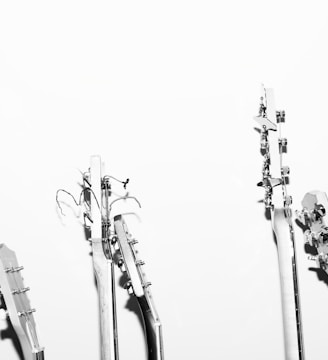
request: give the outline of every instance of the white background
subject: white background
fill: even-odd
[[[36,316],[42,343],[46,348],[46,359],[99,359],[98,314],[97,293],[94,283],[89,243],[85,241],[80,221],[69,207],[64,206],[65,218],[56,210],[55,193],[59,187],[79,195],[80,171],[88,170],[90,154],[101,154],[108,172],[118,178],[131,178],[129,191],[143,203],[139,214],[143,222],[135,224],[141,257],[146,261],[145,271],[153,284],[152,291],[163,326],[166,359],[283,359],[283,344],[277,260],[269,222],[264,219],[263,204],[259,203],[264,191],[255,187],[261,176],[262,157],[259,152],[259,135],[254,130],[253,115],[257,114],[260,83],[275,89],[277,107],[286,110],[287,121],[283,131],[289,142],[288,164],[291,168],[290,191],[294,199],[294,208],[298,208],[305,192],[314,189],[327,190],[328,175],[326,159],[328,76],[326,1],[181,1],[32,1],[0,1],[0,71],[1,241],[16,251],[20,263],[25,266],[24,275],[32,305],[37,308]],[[301,229],[295,228],[296,233],[306,356],[310,360],[322,359],[326,353],[326,322],[328,318],[328,286],[308,267],[315,266],[306,259]],[[136,315],[125,308],[128,297],[124,289],[118,288],[119,331],[121,359],[145,359],[143,336]],[[8,360],[18,360],[11,340],[2,339],[0,343],[0,358]],[[128,202],[124,211],[138,211],[134,203]],[[6,328],[6,321],[0,321],[1,328]],[[61,199],[74,206],[66,196]]]

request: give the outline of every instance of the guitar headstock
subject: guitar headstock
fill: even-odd
[[[325,218],[328,207],[328,199],[326,193],[318,191],[307,192],[302,201],[302,210],[297,212],[298,219],[306,228],[304,234],[305,238],[305,242],[316,249],[317,254],[308,258],[316,261],[318,266],[328,273],[328,228],[326,224]]]
[[[287,194],[287,186],[289,182],[289,176],[290,170],[288,166],[283,166],[283,154],[287,152],[287,139],[282,137],[281,136],[281,124],[285,122],[285,111],[276,111],[274,99],[273,89],[267,89],[263,87],[260,101],[259,114],[253,118],[260,127],[260,150],[264,159],[262,169],[262,180],[256,185],[263,187],[265,191],[264,200],[265,207],[272,210],[276,204],[273,200],[273,189],[280,185],[282,186],[283,206],[286,212],[290,215],[290,211],[289,207],[292,203],[292,197]],[[278,133],[278,137],[274,138],[270,143],[270,132]]]
[[[137,243],[137,240],[133,239],[121,214],[114,217],[114,228],[115,230],[114,241],[116,241],[121,257],[118,262],[120,268],[127,273],[129,279],[125,287],[128,289],[129,293],[133,294],[138,297],[140,297],[146,294],[151,283],[146,280],[146,276],[142,269],[144,262],[138,258],[138,252],[135,248],[135,244]]]
[[[42,359],[44,358],[37,354],[43,353],[43,348],[40,347],[36,330],[36,326],[33,314],[36,310],[31,307],[30,302],[27,296],[27,292],[31,289],[25,287],[21,273],[23,267],[18,265],[17,259],[14,251],[10,250],[5,244],[0,244],[0,283],[1,291],[7,312],[14,329],[20,341],[26,360],[31,359]]]

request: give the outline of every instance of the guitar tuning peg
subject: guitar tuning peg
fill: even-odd
[[[279,152],[282,153],[287,153],[287,147],[288,143],[287,138],[279,138],[278,142],[279,144]]]
[[[118,235],[113,235],[115,236],[112,236],[111,240],[111,244],[114,245],[116,244],[118,239],[117,236]]]
[[[91,187],[90,178],[90,172],[84,172],[82,176],[84,181],[88,183],[86,184],[90,185],[88,186]]]
[[[19,312],[17,313],[19,317],[31,315],[32,313],[36,311],[36,309],[28,309],[30,310]]]
[[[118,238],[117,235],[116,235],[112,236],[112,237],[110,241],[111,244],[114,248],[114,250],[119,250]]]
[[[131,296],[134,292],[133,288],[132,283],[133,282],[129,281],[124,285],[125,290],[126,289]]]
[[[260,147],[263,152],[263,155],[266,155],[268,148],[269,144],[268,139],[268,131],[262,128],[261,133],[260,143]]]
[[[122,272],[126,272],[126,270],[123,258],[121,258],[119,259],[117,264],[120,269]]]
[[[304,223],[302,220],[304,219],[304,216],[303,211],[297,210],[295,210],[295,215],[298,221],[301,221],[299,222]]]
[[[22,266],[17,266],[19,267],[14,267],[16,268],[12,267],[7,268],[6,267],[5,272],[9,273],[7,272],[18,272],[24,269],[24,267]]]
[[[316,261],[318,265],[319,266],[324,270],[326,271],[327,270],[328,262],[328,256],[325,254],[321,253],[317,255],[309,255],[308,258],[310,260]]]
[[[311,246],[313,245],[312,240],[312,234],[310,230],[308,228],[304,233],[304,240],[305,244],[311,245]]]
[[[316,220],[318,220],[326,215],[326,211],[323,205],[319,204],[318,204],[313,211],[313,213],[315,216]]]
[[[122,258],[123,257],[119,258],[117,263],[119,267],[123,266],[124,264],[124,262]]]
[[[286,196],[285,201],[285,206],[289,206],[292,205],[292,197],[293,196],[290,195]]]
[[[281,174],[284,176],[286,176],[290,174],[290,167],[288,166],[283,166],[281,169]]]
[[[285,121],[285,111],[283,110],[279,111],[276,111],[276,115],[277,123],[284,123]]]
[[[12,294],[14,295],[24,293],[30,290],[30,289],[31,288],[28,287],[24,288],[16,289],[12,290]]]
[[[138,243],[138,240],[137,240],[133,238],[129,240],[128,239],[128,243],[131,245],[134,245]]]

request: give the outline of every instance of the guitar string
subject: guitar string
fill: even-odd
[[[281,139],[280,164],[283,184],[282,185],[284,201],[285,202],[284,206],[286,210],[286,216],[288,219],[290,233],[290,237],[292,245],[292,272],[293,276],[294,296],[296,317],[297,335],[299,355],[300,359],[304,359],[304,351],[303,332],[302,327],[301,312],[299,294],[299,289],[297,273],[296,250],[295,244],[294,231],[292,223],[292,212],[290,206],[291,202],[288,196],[287,189],[287,182],[286,177],[283,173],[283,152],[282,145],[283,147],[283,142],[281,134],[281,122],[279,122],[279,138]]]

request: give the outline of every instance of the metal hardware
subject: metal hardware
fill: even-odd
[[[296,252],[294,240],[294,233],[292,223],[292,211],[290,207],[292,203],[292,197],[288,194],[287,187],[289,183],[289,178],[290,170],[288,166],[283,165],[283,156],[287,151],[287,147],[288,143],[287,138],[281,137],[281,124],[285,122],[285,111],[276,111],[274,107],[273,89],[263,89],[264,96],[261,97],[259,115],[253,118],[260,126],[260,152],[263,157],[262,176],[262,180],[257,185],[264,187],[264,202],[265,208],[270,210],[273,229],[276,235],[282,292],[282,297],[284,316],[284,323],[288,323],[292,319],[293,324],[291,326],[285,325],[286,350],[290,342],[294,344],[293,348],[298,360],[304,360],[301,318],[300,309],[296,259]],[[269,130],[274,131],[278,131],[278,138],[276,143],[270,144],[269,135]],[[283,239],[284,234],[279,227],[286,227],[289,231],[289,238]],[[288,291],[292,291],[294,303],[291,305],[287,295]],[[271,157],[270,149],[271,145],[274,150],[275,157]],[[276,156],[278,158],[273,167],[271,163]],[[281,188],[281,199],[276,195]],[[286,352],[286,359],[290,357]],[[278,191],[273,189],[279,186]]]
[[[9,272],[13,273],[14,272],[18,272],[24,269],[24,267],[22,266],[18,266],[20,267],[15,267],[7,268],[4,270],[8,273]]]
[[[12,294],[14,295],[24,293],[30,290],[30,288],[28,287],[25,288],[17,289],[12,290]]]
[[[283,111],[276,111],[277,124],[278,123],[284,123],[285,121],[285,111],[281,110]]]
[[[83,206],[84,225],[87,230],[86,233],[91,244],[92,250],[94,270],[96,277],[100,307],[101,360],[118,360],[118,336],[115,293],[117,281],[114,270],[116,264],[123,272],[127,272],[128,280],[123,287],[137,298],[143,314],[146,328],[145,333],[148,345],[148,359],[153,360],[163,360],[163,352],[161,328],[149,290],[145,290],[151,283],[145,281],[141,267],[145,262],[137,259],[137,250],[132,246],[139,242],[124,231],[126,230],[123,225],[120,230],[120,237],[124,236],[124,251],[122,251],[121,244],[122,240],[117,235],[115,226],[111,220],[111,212],[113,205],[119,201],[134,200],[141,207],[139,201],[128,193],[122,196],[116,196],[112,191],[112,179],[121,183],[125,189],[130,180],[121,181],[110,175],[102,175],[103,165],[99,156],[91,156],[91,162],[90,171],[83,174],[83,189],[80,195],[80,201],[76,201],[74,197],[65,190],[59,189],[56,194],[57,205],[61,211],[58,193],[62,191],[71,196],[77,206]],[[27,312],[20,312],[19,316],[26,316]],[[15,288],[14,293],[18,294],[21,290]],[[91,224],[87,227],[86,218]],[[265,112],[264,107],[261,112]],[[114,201],[111,199],[115,195]],[[117,257],[120,253],[122,256]]]
[[[137,240],[133,238],[134,239],[128,239],[128,242],[131,246],[132,245],[138,244],[138,240]]]
[[[25,317],[33,313],[34,312],[36,312],[36,309],[29,309],[29,310],[21,312],[19,312],[17,313],[19,317],[21,317],[25,316]]]

